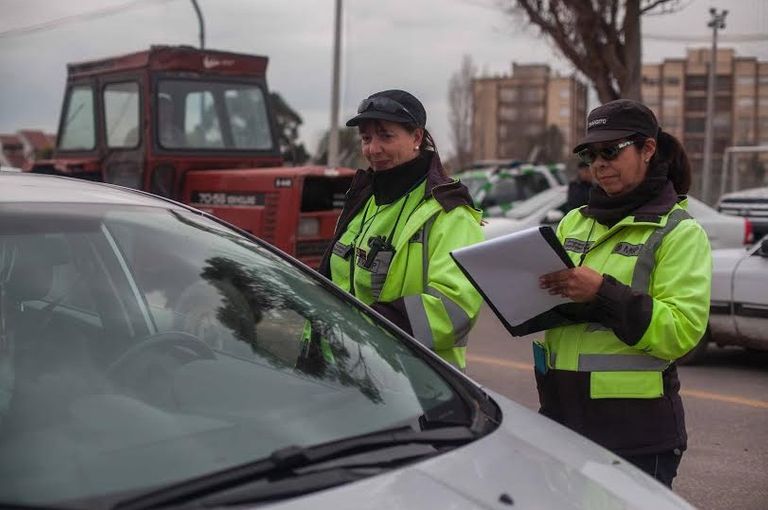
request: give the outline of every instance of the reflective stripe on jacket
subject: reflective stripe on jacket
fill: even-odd
[[[605,275],[617,283],[613,287],[637,297],[636,310],[611,310],[615,304],[609,299],[596,299],[594,315],[615,316],[612,320],[576,324],[548,330],[544,338],[552,369],[590,372],[590,398],[656,398],[663,394],[661,372],[695,346],[704,334],[708,318],[711,281],[711,258],[709,242],[703,230],[679,204],[666,214],[652,218],[630,216],[609,228],[576,211],[570,212],[558,227],[558,235],[574,263],[578,265],[583,253],[587,252],[583,264]]]
[[[330,259],[330,273],[333,281],[376,309],[381,305],[401,312],[413,336],[447,361],[462,369],[466,366],[466,349],[468,332],[475,322],[483,299],[462,273],[450,256],[450,251],[481,241],[483,237],[480,225],[481,213],[465,204],[445,212],[437,200],[425,192],[425,182],[412,192],[387,206],[377,207],[373,195],[349,222],[345,230],[335,242]],[[392,233],[392,250],[384,249],[372,254],[373,238],[388,239]]]

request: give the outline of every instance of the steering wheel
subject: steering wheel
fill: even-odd
[[[156,351],[164,352],[173,355],[177,355],[181,352],[185,353],[187,358],[191,354],[193,359],[215,359],[215,353],[207,344],[191,334],[180,331],[167,331],[150,335],[127,349],[107,367],[105,374],[110,380],[125,382],[125,376],[129,373],[128,369],[135,365],[141,366],[142,361],[150,361],[144,358],[149,354]],[[136,380],[144,375],[144,371],[136,375]],[[175,359],[179,356],[171,356]],[[168,358],[165,358],[167,364]]]

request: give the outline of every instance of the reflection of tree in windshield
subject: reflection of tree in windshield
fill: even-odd
[[[232,260],[222,257],[207,259],[207,263],[200,276],[218,289],[223,299],[223,305],[218,309],[217,317],[224,324],[230,328],[236,338],[251,345],[252,350],[256,351],[255,325],[260,322],[263,314],[262,310],[269,307],[267,301],[258,293],[251,291],[251,282],[240,264]]]
[[[316,280],[302,276],[298,270],[267,249],[242,236],[202,222],[202,218],[187,215],[171,210],[171,214],[179,221],[197,230],[204,231],[214,235],[218,238],[225,238],[258,257],[263,263],[259,264],[258,269],[248,269],[248,275],[259,273],[256,277],[248,276],[245,281],[256,280],[261,282],[262,292],[267,296],[272,296],[271,308],[292,310],[311,322],[313,326],[313,331],[319,331],[321,335],[326,335],[327,325],[342,325],[350,339],[354,334],[354,342],[359,345],[366,345],[375,350],[381,359],[387,362],[391,369],[399,373],[405,373],[400,357],[408,352],[406,348],[387,332],[370,316],[352,306],[340,306],[340,302],[332,297]],[[227,264],[213,263],[234,270],[245,272],[243,265],[229,260]],[[219,258],[211,258],[205,262],[209,264]],[[340,338],[345,335],[339,332],[334,336]],[[285,366],[284,362],[277,361],[278,365]],[[340,345],[333,348],[344,349]],[[234,263],[236,268],[228,267]]]
[[[264,347],[256,336],[254,325],[261,321],[265,312],[269,310],[292,310],[309,320],[312,332],[299,357],[295,362],[295,368],[305,375],[326,381],[334,380],[345,386],[354,386],[372,402],[381,403],[383,399],[367,368],[365,356],[360,350],[354,358],[341,340],[342,335],[337,325],[345,319],[338,313],[327,313],[321,318],[306,297],[298,295],[288,283],[293,279],[288,275],[278,275],[270,268],[247,269],[243,264],[225,257],[208,258],[200,276],[219,290],[223,299],[216,315],[221,323],[230,329],[236,338],[249,344],[254,353],[275,365],[285,367],[287,363]],[[322,342],[327,342],[326,348],[330,350],[330,356],[322,352]],[[362,334],[360,340],[368,335]]]

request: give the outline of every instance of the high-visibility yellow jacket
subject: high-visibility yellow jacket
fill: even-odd
[[[608,228],[576,209],[569,213],[558,226],[558,236],[575,265],[582,264],[604,274],[604,281],[594,302],[584,306],[573,305],[546,333],[543,341],[549,372],[537,375],[543,414],[548,415],[609,448],[627,455],[658,452],[685,447],[686,440],[682,405],[678,394],[679,384],[673,362],[693,348],[703,336],[708,320],[711,279],[711,258],[709,241],[701,226],[685,212],[684,203],[675,203],[664,214],[644,214],[641,210]]]
[[[449,255],[452,250],[483,240],[480,211],[473,208],[462,184],[444,177],[437,156],[433,156],[432,165],[425,179],[416,187],[398,200],[385,205],[377,205],[373,193],[352,193],[358,200],[353,213],[343,214],[325,266],[321,264],[321,272],[326,272],[335,283],[378,311],[458,368],[465,368],[468,333],[475,322],[483,300]],[[367,175],[359,173],[353,185],[353,191]]]

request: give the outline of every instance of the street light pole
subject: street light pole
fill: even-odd
[[[338,128],[339,106],[339,90],[340,58],[341,30],[342,0],[335,0],[334,40],[333,55],[332,81],[331,102],[331,116],[329,134],[328,156],[327,165],[328,168],[335,168],[339,166],[339,135]]]
[[[199,26],[199,35],[200,49],[204,49],[205,45],[205,36],[204,21],[201,9],[199,7],[197,0],[191,0],[192,3],[198,18]]]
[[[712,47],[710,57],[710,62],[708,72],[707,105],[705,132],[704,155],[702,173],[702,201],[709,203],[710,194],[712,157],[713,135],[713,126],[715,95],[717,51],[717,37],[718,29],[725,29],[725,18],[728,12],[726,9],[719,13],[715,8],[710,8],[711,19],[707,26],[713,29]]]

